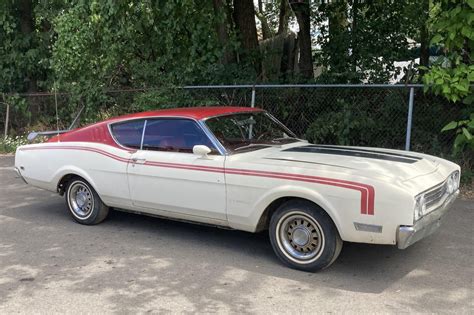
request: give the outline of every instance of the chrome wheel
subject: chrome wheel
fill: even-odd
[[[68,195],[68,203],[73,215],[77,217],[82,220],[87,219],[91,215],[94,208],[94,198],[92,193],[89,187],[82,182],[78,181],[73,183],[69,186]]]
[[[277,243],[283,254],[289,259],[300,264],[307,264],[317,260],[322,253],[325,241],[321,226],[316,220],[304,212],[298,211],[292,211],[285,214],[279,221],[275,230]]]

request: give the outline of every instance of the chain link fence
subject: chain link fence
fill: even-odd
[[[108,91],[92,105],[90,100],[73,98],[69,93],[48,93],[9,95],[3,97],[3,101],[0,105],[0,127],[4,130],[7,116],[6,109],[9,104],[8,133],[26,133],[31,131],[63,129],[68,127],[79,110],[85,105],[86,109],[80,124],[82,125],[116,115],[139,111],[171,107],[210,106],[254,106],[267,110],[291,129],[299,136],[316,143],[381,147],[388,148],[405,149],[443,156],[450,154],[455,134],[451,132],[441,133],[442,127],[451,121],[459,118],[461,114],[461,105],[450,104],[443,98],[424,92],[422,85],[242,85],[240,86],[191,86],[176,88],[136,90]],[[58,126],[56,124],[56,105],[60,119]]]
[[[213,87],[187,87],[186,91],[194,101],[219,105],[255,106],[269,111],[298,135],[316,143],[381,147],[387,148],[406,149],[444,156],[451,152],[455,133],[440,133],[441,129],[449,122],[459,118],[461,107],[449,103],[443,98],[424,92],[421,85],[394,86],[387,85],[268,85],[267,86]],[[412,100],[410,103],[410,93],[412,93]]]

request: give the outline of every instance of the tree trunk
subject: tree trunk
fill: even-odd
[[[33,9],[32,0],[18,0],[18,7],[20,14],[20,29],[23,37],[29,41],[29,46],[33,47],[32,43],[34,35],[34,24]],[[26,77],[27,85],[27,93],[33,93],[38,91],[37,80],[34,74],[28,73]],[[35,99],[31,97],[28,100],[31,113],[31,117],[36,117],[39,110],[39,106]]]
[[[227,10],[224,6],[223,0],[213,0],[214,11],[216,18],[216,29],[217,35],[219,42],[224,49],[224,52],[220,62],[223,64],[229,64],[235,62],[235,55],[229,46],[229,37],[227,21],[228,22],[227,14]],[[226,17],[223,19],[219,16],[223,14]]]
[[[254,5],[252,0],[234,0],[234,7],[233,16],[243,50],[241,61],[248,63],[253,64],[258,77],[261,72],[261,64],[258,49],[258,42],[255,18],[255,12]]]
[[[360,44],[358,40],[359,36],[358,31],[359,9],[359,1],[361,0],[355,0],[353,1],[352,10],[352,28],[350,36],[351,36],[351,49],[352,49],[350,61],[351,63],[351,70],[354,74],[357,73],[357,67],[359,56],[359,49],[358,45]]]
[[[349,59],[349,46],[350,44],[346,36],[348,19],[347,18],[347,4],[346,0],[334,2],[329,4],[329,11],[328,25],[329,33],[329,45],[331,53],[329,61],[329,70],[338,77],[339,83],[347,83],[347,80],[350,75],[348,67]]]
[[[291,2],[291,7],[296,16],[299,27],[298,38],[299,51],[300,55],[299,62],[299,68],[301,76],[306,79],[313,79],[314,75],[313,72],[312,49],[311,37],[310,30],[310,11],[309,0],[306,0],[298,2]]]
[[[288,25],[290,12],[288,4],[288,0],[280,0],[279,22],[279,24],[277,34],[278,35],[289,32],[288,31]]]
[[[420,34],[420,65],[423,66],[428,67],[429,65],[429,44],[428,31],[426,25],[422,27]]]
[[[430,56],[429,47],[429,41],[430,41],[428,32],[428,28],[429,8],[429,0],[423,0],[422,3],[423,7],[422,12],[423,16],[422,19],[422,23],[420,33],[420,65],[427,67],[429,66],[429,54]],[[420,75],[423,76],[425,72],[424,70],[420,70]]]
[[[262,0],[258,0],[258,12],[256,12],[256,15],[260,21],[262,28],[262,39],[264,40],[272,37],[272,32],[268,24],[267,18],[265,17],[263,9]]]

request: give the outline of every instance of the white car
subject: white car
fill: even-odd
[[[300,139],[268,113],[260,109],[236,107],[204,107],[162,110],[122,116],[56,135],[47,142],[22,146],[16,150],[15,165],[18,174],[30,185],[64,194],[69,212],[78,223],[90,225],[102,222],[111,208],[253,232],[268,230],[272,246],[277,256],[289,266],[306,271],[315,271],[329,266],[339,255],[344,241],[377,244],[391,244],[403,249],[433,232],[459,192],[460,167],[444,159],[418,153],[385,149],[311,144]]]

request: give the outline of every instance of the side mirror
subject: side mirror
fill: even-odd
[[[211,149],[205,145],[195,145],[193,148],[193,153],[196,155],[200,156],[204,158],[205,158],[209,157],[207,156],[211,151]]]

